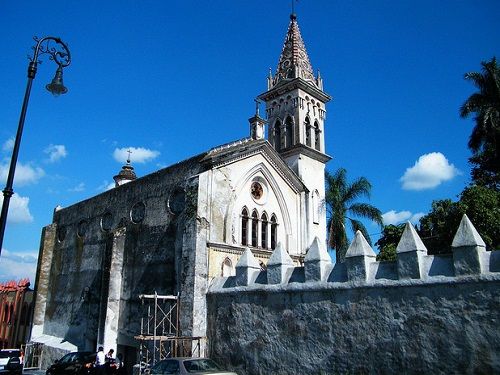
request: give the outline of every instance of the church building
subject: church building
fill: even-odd
[[[140,295],[156,293],[160,295],[178,295],[180,303],[180,331],[182,336],[198,336],[206,339],[206,292],[213,277],[233,275],[239,258],[248,247],[264,268],[273,251],[280,243],[297,264],[301,264],[308,249],[316,237],[326,246],[325,182],[324,177],[325,165],[330,159],[325,150],[325,104],[332,98],[323,91],[323,82],[319,72],[315,75],[302,39],[296,16],[292,14],[276,71],[267,77],[267,91],[257,96],[257,112],[249,120],[249,135],[228,144],[221,145],[143,177],[136,177],[130,158],[115,177],[116,187],[72,206],[55,209],[52,223],[43,229],[36,283],[36,298],[31,341],[62,350],[95,350],[98,344],[129,356],[136,352],[139,342],[134,338],[140,331]],[[259,102],[265,103],[265,119],[259,114]]]

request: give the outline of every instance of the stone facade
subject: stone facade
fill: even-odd
[[[322,79],[315,78],[298,29],[296,18],[292,16],[276,76],[266,93],[258,97],[264,101],[272,124],[269,128],[268,140],[264,138],[264,121],[257,112],[250,120],[250,136],[209,150],[194,157],[138,179],[129,160],[115,177],[116,188],[89,199],[55,211],[52,224],[45,227],[42,236],[38,274],[36,307],[32,340],[58,350],[94,350],[99,344],[125,354],[125,362],[133,363],[138,342],[133,338],[140,333],[140,294],[179,294],[181,309],[179,335],[202,337],[202,354],[206,343],[207,312],[206,295],[210,281],[215,277],[236,274],[235,264],[249,251],[260,260],[255,263],[258,270],[264,269],[278,243],[285,245],[293,265],[301,265],[315,238],[326,238],[326,216],[322,204],[324,197],[324,168],[330,157],[325,154],[324,141],[325,104],[330,98],[322,89]],[[293,71],[284,72],[285,66],[297,66]]]
[[[440,374],[459,373],[468,374],[500,372],[500,331],[498,327],[500,316],[500,251],[486,253],[484,243],[465,215],[452,244],[453,256],[430,256],[409,222],[397,248],[397,262],[376,262],[373,251],[359,231],[346,254],[346,263],[333,266],[326,258],[326,250],[316,241],[306,256],[304,267],[295,267],[280,245],[272,255],[267,271],[257,270],[251,252],[237,264],[236,276],[215,279],[208,294],[208,335],[210,339],[210,355],[241,374],[374,374],[427,373]]]

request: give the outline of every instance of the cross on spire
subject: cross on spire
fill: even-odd
[[[130,156],[132,152],[129,148],[127,151],[128,155],[127,162],[127,164],[130,164]]]

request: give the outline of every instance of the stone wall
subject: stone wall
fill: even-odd
[[[173,294],[180,293],[185,300],[183,305],[187,307],[194,297],[187,278],[192,278],[191,263],[185,252],[193,248],[197,240],[185,228],[195,221],[196,213],[192,208],[188,192],[197,188],[197,181],[189,178],[200,171],[199,160],[203,155],[196,157],[118,187],[66,208],[56,210],[52,224],[43,229],[38,269],[37,294],[32,341],[44,343],[48,346],[64,350],[95,350],[98,344],[104,345],[107,349],[121,345],[138,347],[138,342],[133,337],[140,333],[141,304],[139,294]],[[190,334],[192,321],[184,318],[181,325],[186,334]]]
[[[398,246],[396,262],[376,262],[374,252],[359,231],[348,250],[345,263],[333,266],[317,239],[306,255],[304,267],[295,267],[284,248],[279,245],[269,260],[267,271],[260,271],[251,252],[246,251],[237,264],[236,276],[215,279],[207,296],[209,355],[241,374],[368,374],[431,373],[435,374],[462,373],[500,373],[500,273],[500,252],[486,252],[484,243],[465,215],[453,242],[453,256],[429,256],[414,228],[408,224]]]

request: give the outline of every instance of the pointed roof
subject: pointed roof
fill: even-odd
[[[313,69],[308,56],[299,28],[296,15],[291,13],[289,26],[275,75],[269,88],[271,88],[283,82],[300,77],[316,86],[318,86],[314,76]]]

